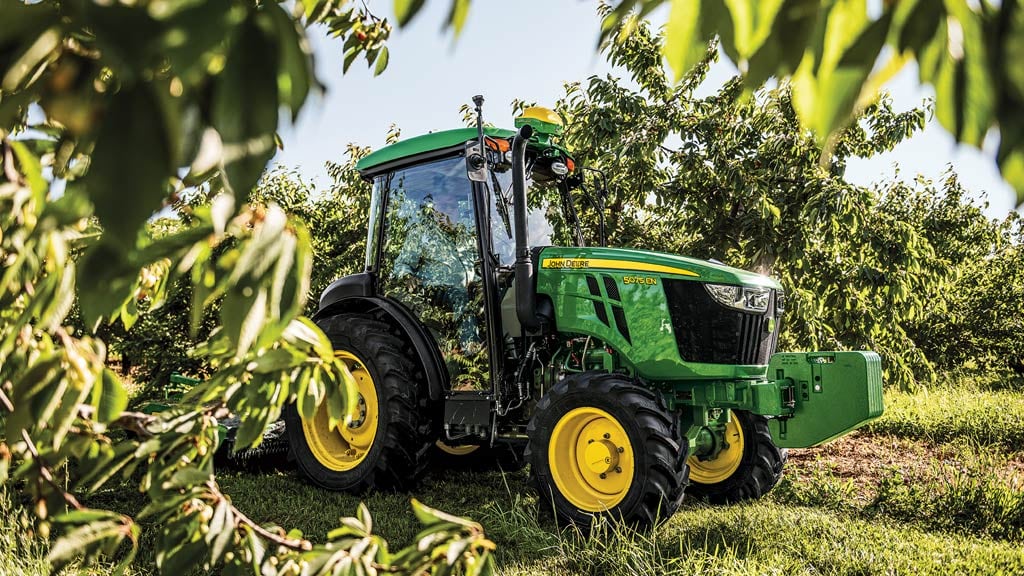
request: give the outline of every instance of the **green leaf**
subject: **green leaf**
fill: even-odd
[[[412,19],[420,10],[424,4],[424,0],[394,0],[393,6],[396,17],[400,26],[404,26],[409,23]]]
[[[161,56],[158,51],[158,42],[161,30],[161,23],[151,17],[147,10],[122,3],[81,2],[75,11],[79,13],[81,25],[84,24],[95,39],[95,45],[102,55],[103,64],[111,68],[122,83],[144,85],[146,72],[153,69],[154,62]]]
[[[272,25],[267,15],[255,13],[240,26],[239,35],[229,53],[225,67],[217,79],[213,90],[212,123],[219,133],[223,142],[227,180],[237,198],[246,195],[256,183],[266,164],[275,152],[274,139],[278,118],[279,92],[277,78],[279,66],[279,50],[266,32],[267,24]]]
[[[198,469],[191,466],[187,466],[175,472],[170,479],[164,482],[161,486],[163,490],[172,490],[194,486],[203,484],[213,479],[212,474],[207,471]]]
[[[781,77],[794,73],[800,64],[809,40],[815,28],[821,3],[817,0],[786,0],[775,19],[771,32],[756,53],[751,56],[744,82],[747,87],[754,88],[759,87],[772,76]]]
[[[89,551],[96,545],[107,539],[123,540],[123,522],[111,520],[102,522],[93,522],[74,529],[58,538],[50,549],[47,560],[53,564],[54,570],[58,570],[64,565]]]
[[[278,348],[264,353],[247,366],[247,370],[256,373],[266,373],[279,372],[296,364],[296,356],[286,349]],[[302,357],[297,357],[300,362]]]
[[[20,165],[21,173],[25,178],[37,201],[41,202],[45,197],[49,187],[42,173],[42,164],[38,157],[33,154],[23,143],[16,141],[11,141],[10,145]]]
[[[1000,142],[997,154],[997,162],[1004,179],[1015,189],[1018,205],[1024,204],[1024,120],[1020,116],[1019,112],[1014,110],[1008,110],[1001,119],[1000,126]]]
[[[701,15],[700,11],[702,2],[698,0],[672,0],[671,8],[665,30],[665,39],[662,50],[663,54],[674,73],[677,81],[695,64],[703,58],[705,46],[700,30]]]
[[[226,295],[221,306],[221,317],[225,333],[230,338],[236,349],[235,357],[240,358],[246,354],[258,336],[267,318],[267,293],[265,289],[249,285],[238,287],[238,293],[231,292]]]
[[[886,39],[892,14],[888,11],[875,21],[869,21],[862,3],[852,0],[840,0],[824,15],[824,22],[819,20],[819,35],[812,51],[808,51],[793,78],[793,103],[803,125],[811,128],[819,142],[825,142],[847,124],[858,100],[862,97],[862,90]]]
[[[333,356],[333,349],[330,341],[317,325],[307,318],[303,316],[292,320],[284,331],[283,336],[288,342],[304,344],[312,348],[319,357],[323,360],[330,360]]]
[[[268,11],[273,19],[276,28],[280,50],[280,62],[277,77],[280,99],[292,111],[292,120],[295,120],[309,93],[311,87],[315,82],[312,50],[303,30],[299,28],[297,22],[288,15],[281,5],[276,4],[268,7]]]
[[[138,274],[138,269],[130,265],[125,250],[119,245],[104,241],[87,251],[79,261],[77,273],[80,309],[87,329],[95,331],[103,318],[111,317],[119,310],[126,299],[131,297]]]
[[[730,13],[734,28],[733,35],[735,47],[741,63],[755,54],[760,48],[772,29],[774,22],[783,3],[783,0],[723,0]]]
[[[236,533],[235,524],[235,520],[231,510],[230,505],[227,501],[222,500],[218,505],[211,520],[210,527],[207,538],[210,543],[210,557],[211,563],[218,563],[233,541]]]
[[[93,387],[91,404],[96,408],[95,421],[103,423],[108,423],[118,418],[128,405],[128,395],[121,382],[111,370],[103,368],[101,385]]]
[[[451,0],[451,8],[448,17],[448,25],[452,27],[457,38],[460,35],[467,19],[471,2],[468,0]]]
[[[158,39],[159,47],[166,55],[173,70],[189,84],[200,82],[206,74],[212,61],[224,55],[225,49],[236,36],[239,24],[244,20],[246,13],[244,6],[230,0],[209,0],[196,5],[192,3],[165,2],[169,5],[175,5],[176,10],[168,20],[163,32]],[[154,4],[150,4],[150,10],[153,10]]]
[[[942,0],[914,0],[897,4],[894,14],[894,27],[898,33],[897,48],[901,51],[909,50],[917,54],[930,42],[934,39],[939,29],[939,25],[945,14],[945,8]]]
[[[326,388],[323,378],[324,372],[317,368],[315,371],[303,371],[297,393],[297,398],[300,414],[303,418],[308,420],[313,418],[319,404],[323,399],[324,392]]]
[[[415,498],[411,498],[411,504],[415,514],[420,523],[428,527],[434,525],[444,523],[450,523],[467,529],[480,530],[480,525],[470,520],[449,514],[422,504]]]
[[[389,61],[389,51],[387,47],[382,47],[378,55],[376,60],[376,64],[374,70],[374,76],[379,76],[385,70],[388,65]]]
[[[168,139],[168,133],[159,101],[147,84],[124,88],[111,99],[96,141],[88,173],[84,180],[87,191],[95,206],[95,214],[104,228],[105,238],[126,248],[134,246],[140,226],[160,206],[167,189],[168,179],[173,173],[171,157],[174,150]]]
[[[359,53],[358,49],[355,47],[353,47],[348,49],[345,53],[343,63],[343,74],[347,72],[350,67],[358,57]]]
[[[26,4],[22,2],[7,0],[2,0],[0,4],[0,21],[4,22],[4,26],[0,26],[0,46],[11,44],[23,39],[36,37],[53,24],[57,23],[59,15],[53,4],[45,3]]]
[[[7,92],[15,92],[26,87],[29,83],[38,78],[40,69],[46,65],[55,54],[61,44],[62,36],[58,28],[53,27],[34,37],[29,37],[32,42],[17,58],[8,69],[0,81],[0,90]]]
[[[69,524],[84,524],[104,520],[119,520],[121,515],[117,513],[108,510],[94,509],[83,509],[81,510],[74,510],[57,515],[53,519],[54,523]]]
[[[843,53],[827,80],[822,95],[827,95],[819,109],[817,127],[822,135],[835,133],[847,124],[861,95],[862,89],[877,60],[886,39],[892,13],[888,13],[869,25]]]
[[[156,557],[157,564],[162,574],[167,575],[189,574],[199,566],[207,550],[206,544],[198,535],[198,526],[194,525],[195,532],[183,535],[190,540],[178,540],[181,544],[169,550],[160,549]]]
[[[1010,64],[1001,67],[1005,75],[1006,90],[1011,94],[1016,102],[1024,102],[1024,66],[1019,65],[1024,61],[1024,9],[1019,2],[1004,2],[1000,9],[1000,16],[1006,31],[1003,36],[1003,41],[1001,59],[995,60]]]
[[[947,127],[959,141],[981,148],[993,118],[995,103],[995,87],[991,74],[991,65],[988,54],[987,40],[984,35],[980,16],[967,4],[966,0],[949,0],[947,4],[951,13],[959,24],[962,35],[962,47],[958,47],[962,54],[956,75],[955,105],[957,122],[955,128]],[[955,61],[957,48],[951,46],[948,51]]]

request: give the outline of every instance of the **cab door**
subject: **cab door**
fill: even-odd
[[[381,233],[378,273],[378,285],[382,294],[405,305],[431,333],[437,342],[448,371],[452,390],[491,390],[483,273],[480,269],[480,243],[478,238],[473,186],[467,175],[465,159],[460,155],[403,168],[379,177],[375,183],[384,201],[383,229]]]

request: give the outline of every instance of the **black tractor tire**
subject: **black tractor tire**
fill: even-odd
[[[389,490],[410,488],[420,477],[425,467],[427,454],[433,443],[432,428],[429,415],[422,407],[426,392],[413,377],[414,363],[403,352],[403,341],[394,334],[391,326],[370,316],[357,314],[343,314],[318,320],[318,325],[330,339],[336,352],[347,352],[354,356],[369,374],[376,394],[377,410],[376,432],[362,459],[352,467],[342,470],[330,467],[318,459],[310,445],[306,429],[295,405],[286,407],[285,416],[290,450],[300,472],[314,484],[325,489],[361,493],[371,490]],[[338,433],[332,430],[309,431],[314,434]]]
[[[732,445],[729,449],[741,449],[742,455],[738,467],[725,479],[710,483],[701,483],[698,471],[699,464],[691,461],[690,485],[687,490],[688,495],[701,499],[713,504],[728,504],[742,501],[759,499],[770,491],[782,477],[783,469],[788,457],[788,452],[775,446],[771,436],[766,418],[746,411],[734,410],[732,415],[742,432],[742,438],[738,446]]]
[[[681,503],[688,476],[687,459],[688,443],[676,425],[674,415],[667,410],[660,395],[622,375],[599,372],[586,372],[568,376],[549,391],[538,403],[527,430],[529,441],[525,455],[531,466],[531,479],[538,492],[541,505],[554,512],[559,519],[589,528],[598,516],[605,515],[635,526],[646,527],[671,516]],[[623,462],[622,473],[611,467],[596,480],[589,446],[595,442],[594,433],[598,436],[597,442],[606,445],[613,460],[611,466]],[[617,443],[614,435],[599,435],[601,429],[623,431],[629,442]],[[570,497],[564,494],[557,478],[571,478],[577,489],[569,488]],[[608,479],[626,483],[625,487],[617,488],[603,484]],[[612,474],[626,473],[631,466],[633,477],[618,479]],[[560,470],[552,470],[552,450],[557,450],[555,464]],[[569,500],[574,495],[577,502],[586,501],[581,507]],[[557,449],[557,445],[569,446],[568,450]],[[606,457],[594,462],[610,462]],[[612,497],[593,496],[611,493]]]
[[[478,446],[474,445],[450,446],[439,440],[430,450],[428,467],[434,471],[457,470],[462,470],[483,472],[490,471],[515,472],[522,470],[526,465],[524,450],[525,446],[516,446],[506,443],[497,443],[493,446]]]

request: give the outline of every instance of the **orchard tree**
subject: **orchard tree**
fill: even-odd
[[[44,538],[57,528],[49,557],[56,568],[75,559],[132,562],[142,528],[128,515],[86,507],[81,497],[121,479],[137,482],[150,502],[139,513],[155,530],[157,565],[167,575],[222,565],[225,573],[463,572],[492,572],[491,544],[477,524],[412,503],[425,528],[420,541],[393,553],[377,535],[365,507],[316,545],[298,532],[254,523],[222,493],[211,469],[217,419],[233,411],[241,420],[235,443],[239,449],[258,443],[264,429],[290,401],[308,418],[325,402],[333,421],[344,421],[356,395],[354,380],[321,331],[304,316],[313,259],[308,229],[277,206],[242,203],[273,154],[282,108],[293,118],[318,86],[304,28],[325,25],[345,52],[345,69],[362,56],[379,73],[387,66],[390,23],[347,1],[295,2],[220,0],[113,2],[0,0],[0,288],[0,482],[11,477],[32,501],[37,519],[33,531]],[[130,328],[140,315],[160,308],[179,279],[190,285],[190,323],[195,330],[210,305],[217,302],[216,327],[193,353],[210,367],[210,374],[178,408],[156,416],[129,412],[124,385],[105,365],[108,346],[95,329],[113,321]],[[185,211],[183,229],[163,235],[147,235],[143,225],[152,213],[193,188],[211,199]],[[85,331],[73,331],[66,322],[77,296]]]
[[[917,323],[915,338],[927,356],[939,366],[948,369],[964,367],[1000,372],[1010,371],[1018,376],[1024,375],[1024,223],[1018,214],[1014,213],[997,226],[987,226],[956,248],[965,256],[955,263],[957,276],[945,293],[944,306],[930,311]],[[934,213],[949,213],[941,207],[928,207]],[[960,219],[965,217],[964,211],[956,211]]]

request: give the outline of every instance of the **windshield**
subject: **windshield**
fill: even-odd
[[[573,238],[572,228],[568,223],[564,214],[560,191],[555,181],[540,182],[529,176],[527,180],[528,228],[528,243],[530,247],[547,246],[573,246],[578,244]],[[492,169],[487,185],[490,190],[490,205],[493,248],[501,266],[513,266],[515,258],[514,252],[515,242],[513,231],[514,225],[514,214],[512,196],[512,170],[497,171]]]

